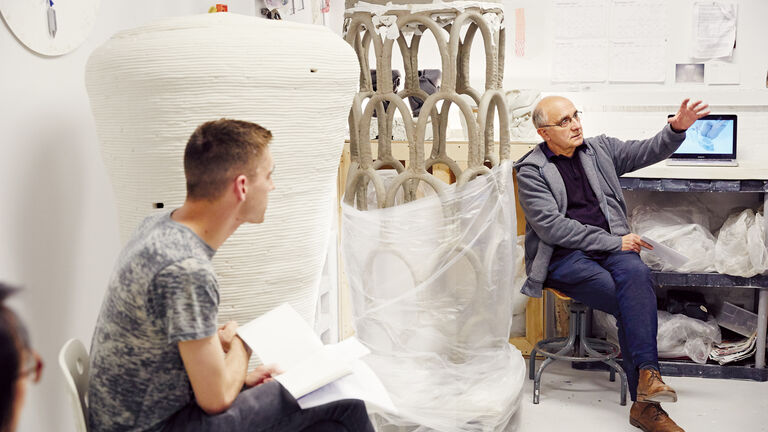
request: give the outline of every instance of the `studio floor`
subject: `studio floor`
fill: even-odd
[[[566,362],[556,362],[548,367],[542,378],[540,404],[534,405],[532,401],[533,381],[526,379],[522,401],[520,432],[566,430],[574,432],[587,431],[641,431],[628,423],[630,403],[628,394],[627,407],[619,404],[619,382],[609,382],[607,372],[574,370]],[[768,432],[768,382],[762,382],[695,378],[665,377],[665,382],[674,387],[678,394],[678,403],[663,404],[664,408],[675,422],[688,432]]]

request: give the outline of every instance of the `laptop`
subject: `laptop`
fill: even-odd
[[[710,114],[696,121],[686,132],[686,137],[682,144],[674,154],[665,163],[671,166],[738,166],[737,157],[737,114]]]

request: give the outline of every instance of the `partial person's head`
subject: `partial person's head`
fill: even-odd
[[[537,105],[533,113],[532,120],[539,134],[555,154],[572,154],[575,149],[583,143],[583,133],[579,113],[571,101],[566,98],[558,96],[549,96],[542,99]]]
[[[7,297],[17,290],[0,282],[0,432],[11,432],[15,430],[24,401],[28,381],[38,382],[42,369],[42,362],[38,354],[30,348],[28,335],[24,326],[15,313],[4,304]]]
[[[203,123],[192,134],[187,144],[184,157],[184,165],[187,184],[187,200],[215,202],[225,197],[232,197],[238,202],[237,217],[244,222],[259,223],[263,221],[268,199],[268,194],[274,187],[271,176],[273,168],[272,157],[268,147],[272,135],[270,131],[254,123],[239,120],[222,119]]]

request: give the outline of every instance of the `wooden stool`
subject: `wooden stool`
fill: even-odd
[[[574,362],[602,362],[609,366],[611,382],[615,381],[615,372],[619,373],[621,381],[620,405],[626,405],[627,382],[626,374],[621,367],[614,359],[619,354],[619,349],[615,344],[595,338],[587,338],[586,320],[585,313],[589,311],[589,307],[551,288],[546,289],[561,299],[570,301],[570,328],[568,337],[556,337],[543,339],[536,343],[531,352],[529,362],[529,378],[534,380],[534,387],[533,404],[539,404],[541,376],[548,365],[556,360],[564,360]],[[537,353],[547,357],[535,373],[535,360]]]

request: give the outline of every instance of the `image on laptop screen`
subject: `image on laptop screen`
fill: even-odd
[[[675,159],[713,159],[732,160],[736,158],[736,146],[737,116],[733,114],[712,114],[696,121],[686,132],[686,137],[683,143],[671,157]]]

